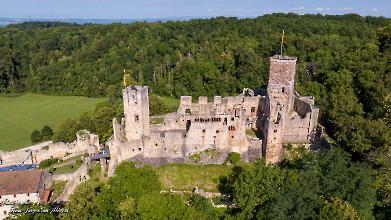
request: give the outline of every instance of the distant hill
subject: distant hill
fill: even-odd
[[[25,30],[42,29],[44,29],[54,27],[55,27],[74,26],[79,24],[74,23],[70,23],[55,21],[36,21],[32,22],[26,22],[20,23],[10,24],[6,27],[14,27]]]
[[[178,17],[158,18],[136,19],[83,19],[79,18],[63,19],[42,19],[20,18],[4,18],[0,17],[0,27],[3,27],[8,25],[17,24],[28,22],[58,22],[76,24],[82,25],[83,24],[103,24],[122,23],[145,22],[155,22],[162,21],[160,22],[171,21],[185,21],[190,20],[197,17]]]

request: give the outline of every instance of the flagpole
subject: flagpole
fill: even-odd
[[[283,29],[281,40],[280,47],[280,51],[282,57],[283,52],[283,48],[284,38],[285,33]]]

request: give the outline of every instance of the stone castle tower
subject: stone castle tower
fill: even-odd
[[[133,140],[137,140],[150,135],[150,126],[149,109],[148,86],[129,86],[123,90],[123,100],[125,120],[125,129],[126,139],[129,141]]]
[[[294,106],[295,95],[294,86],[294,81],[296,65],[296,57],[291,57],[279,55],[276,55],[270,58],[270,65],[269,78],[267,90],[266,112],[265,113],[266,117],[264,131],[264,136],[265,137],[264,145],[266,156],[266,161],[273,163],[279,162],[284,155],[283,138],[286,120],[289,114],[292,110]]]

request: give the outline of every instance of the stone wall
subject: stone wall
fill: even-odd
[[[146,144],[144,152],[144,156],[149,157],[157,158],[162,157],[182,157],[184,152],[184,147],[186,136],[186,129],[159,130],[158,128],[153,129],[155,130],[151,130],[151,134],[147,144]]]
[[[36,203],[40,202],[40,195],[37,191],[36,193],[25,193],[13,195],[2,195],[0,199],[0,203],[4,203],[7,201],[10,203],[16,203],[18,204],[30,202],[32,203]]]
[[[81,149],[87,149],[87,151],[90,155],[98,153],[99,149],[100,151],[99,137],[98,135],[90,133],[90,132],[86,130],[82,130],[78,132],[77,131],[76,137],[77,135],[77,144],[80,150]]]
[[[294,107],[294,111],[290,113],[285,126],[285,130],[283,136],[283,143],[302,143],[309,142],[311,133],[314,132],[315,126],[314,121],[314,117],[316,119],[315,123],[316,123],[318,115],[318,109],[313,107],[313,97],[301,97],[295,99]]]
[[[241,154],[242,161],[253,163],[254,162],[260,158],[262,158],[262,140],[258,138],[251,138],[247,141],[249,142],[249,147],[247,152]]]
[[[114,118],[112,124],[113,122],[113,139],[117,141],[122,142],[126,140],[125,130],[124,126],[124,120],[121,120],[121,124],[119,124],[116,118]]]
[[[35,163],[37,164],[44,160],[51,158],[60,158],[77,156],[86,153],[92,153],[97,152],[100,147],[99,140],[98,136],[89,132],[85,130],[77,133],[77,140],[71,143],[67,143],[57,142],[59,143],[45,142],[44,144],[36,145],[14,151],[8,152],[0,151],[0,156],[2,160],[2,164],[0,164],[0,167],[12,165],[17,164],[28,164]]]
[[[192,96],[181,96],[180,103],[177,112],[178,115],[210,115],[231,114],[235,114],[235,109],[238,109],[239,112],[236,114],[240,114],[240,111],[243,109],[244,117],[251,118],[257,117],[259,112],[260,104],[260,96],[245,96],[227,97],[215,96],[213,102],[207,102],[207,97],[200,96],[197,103],[192,103]]]
[[[86,160],[84,164],[78,169],[73,173],[68,174],[54,175],[52,180],[56,180],[67,181],[67,182],[64,187],[64,189],[60,196],[54,201],[59,202],[67,201],[69,197],[74,191],[79,184],[89,179],[90,178],[88,174],[89,166],[89,162]]]
[[[123,161],[137,156],[143,154],[144,150],[144,139],[140,139],[136,140],[121,142],[114,140],[112,140],[108,141],[108,145],[110,150],[110,158],[108,170],[108,175],[109,177],[114,175],[115,169],[116,166]]]

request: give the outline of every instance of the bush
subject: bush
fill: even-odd
[[[39,163],[39,168],[41,169],[46,168],[58,162],[58,158],[52,158],[44,160]]]
[[[41,141],[42,139],[40,132],[41,131],[35,130],[31,133],[31,141],[34,143]]]
[[[197,209],[209,214],[211,213],[213,208],[212,205],[209,200],[205,198],[200,195],[196,194],[193,194],[190,198],[190,202],[189,200],[190,205]]]
[[[241,158],[240,154],[235,152],[232,152],[228,154],[227,161],[228,161],[233,164],[237,164],[241,159]]]
[[[42,140],[50,140],[53,135],[53,131],[49,126],[45,125],[46,126],[42,126],[44,127],[42,128],[40,133]]]
[[[56,142],[64,142],[69,143],[75,140],[76,138],[76,132],[80,130],[81,130],[81,128],[76,120],[70,119],[68,119],[62,123],[58,128],[53,136],[53,141]]]
[[[199,162],[201,158],[201,155],[198,153],[192,155],[188,158],[191,160],[195,162]]]
[[[31,141],[34,143],[38,143],[36,142],[50,140],[53,135],[53,131],[49,126],[45,125],[41,130],[41,131],[38,130],[34,130],[31,134]]]
[[[169,106],[165,103],[161,97],[155,95],[151,95],[149,98],[150,111],[150,115],[159,115],[164,114],[169,112]]]

